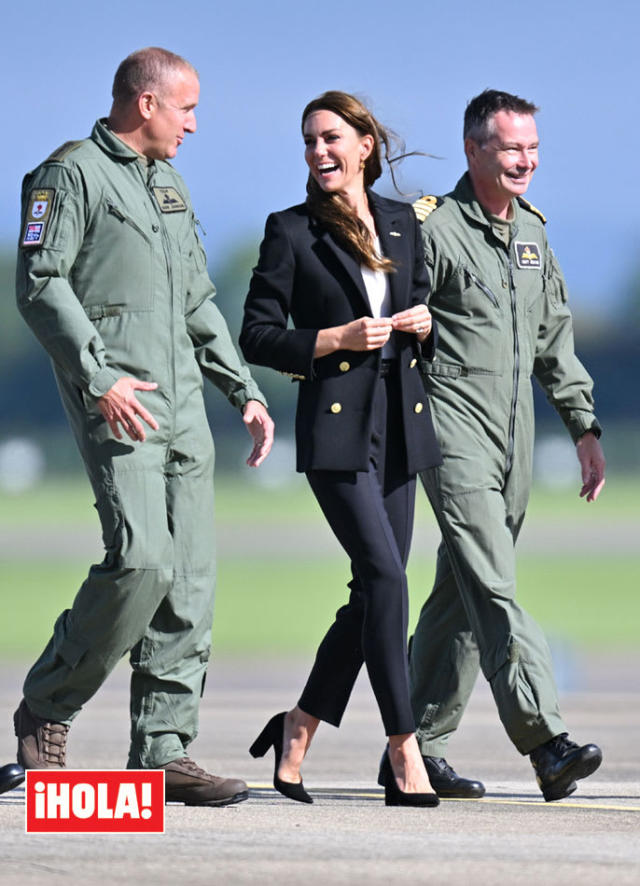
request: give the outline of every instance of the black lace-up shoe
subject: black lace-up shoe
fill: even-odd
[[[22,783],[25,778],[25,773],[23,768],[19,764],[12,763],[0,767],[0,794],[10,791]]]
[[[447,762],[446,759],[423,755],[424,764],[432,786],[439,797],[448,798],[482,798],[485,793],[485,787],[482,782],[461,777],[455,771]]]
[[[532,765],[535,771],[538,784],[546,801],[558,800],[570,795],[577,787],[575,781],[591,775],[599,766],[602,761],[602,753],[600,748],[594,744],[588,744],[582,747],[568,739],[568,733],[563,733],[536,747],[529,755]]]
[[[485,793],[485,787],[481,782],[460,777],[444,758],[437,758],[423,755],[423,761],[433,789],[438,796],[444,798],[481,798]],[[378,785],[385,786],[384,764],[386,757],[386,749],[381,760],[378,778]]]
[[[223,806],[238,803],[248,798],[248,789],[246,783],[239,779],[219,777],[208,773],[187,756],[173,761],[161,767],[165,772],[165,802],[176,801],[191,806]]]
[[[18,739],[17,761],[25,769],[48,769],[65,768],[66,762],[66,743],[69,726],[58,722],[46,721],[32,714],[23,698],[14,715],[14,723],[15,733]]]

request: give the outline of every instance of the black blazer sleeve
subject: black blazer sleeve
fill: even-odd
[[[285,373],[308,378],[312,378],[314,353],[318,329],[287,329],[295,286],[296,269],[292,245],[281,214],[273,213],[267,218],[264,238],[261,245],[258,263],[254,270],[245,306],[244,320],[239,342],[246,361],[259,365],[267,366]]]
[[[430,281],[426,263],[421,228],[413,209],[409,207],[413,213],[413,219],[409,221],[413,225],[415,242],[414,251],[414,264],[412,294],[412,305],[427,304],[431,289]],[[427,339],[421,344],[416,341],[421,357],[431,363],[435,355],[438,338],[437,324],[432,317],[432,327],[431,332]]]

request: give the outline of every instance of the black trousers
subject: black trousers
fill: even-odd
[[[398,381],[395,372],[377,382],[368,472],[309,471],[307,478],[322,510],[337,538],[351,559],[352,578],[348,603],[337,611],[335,620],[319,646],[314,664],[299,702],[302,711],[339,727],[361,665],[365,662],[387,735],[414,732],[415,723],[410,702],[407,654],[408,602],[406,567],[412,533],[415,497],[415,477],[408,477]]]

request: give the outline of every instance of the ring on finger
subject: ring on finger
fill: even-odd
[[[425,331],[423,326],[417,326],[415,330],[416,333],[421,333]]]

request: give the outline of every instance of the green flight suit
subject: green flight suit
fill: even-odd
[[[101,564],[92,566],[70,609],[59,615],[50,642],[25,679],[24,696],[31,711],[44,719],[69,723],[128,650],[132,667],[130,767],[157,767],[182,756],[197,733],[198,709],[209,655],[215,579],[213,478],[214,448],[202,397],[203,375],[211,380],[239,410],[251,399],[265,401],[235,351],[224,319],[212,301],[214,292],[185,183],[168,162],[143,159],[98,121],[89,139],[66,144],[24,179],[23,216],[17,271],[17,299],[21,313],[50,355],[62,400],[91,482],[102,527],[105,557]],[[96,401],[123,375],[158,383],[157,390],[136,392],[139,400],[159,422],[159,431],[148,429],[145,443],[114,439]]]
[[[410,672],[413,707],[422,754],[443,757],[447,741],[459,724],[480,667],[491,687],[504,726],[515,747],[523,754],[566,729],[560,716],[550,653],[541,628],[515,601],[515,544],[523,521],[531,484],[534,420],[531,376],[535,376],[575,441],[588,429],[601,433],[593,412],[592,381],[574,353],[572,325],[564,279],[546,238],[543,217],[524,200],[513,200],[513,221],[510,227],[488,218],[476,199],[467,173],[444,199],[423,198],[414,205],[422,223],[426,260],[433,284],[429,307],[439,327],[436,358],[423,366],[435,429],[443,453],[443,464],[420,475],[442,532],[433,591],[422,608],[411,646]]]

